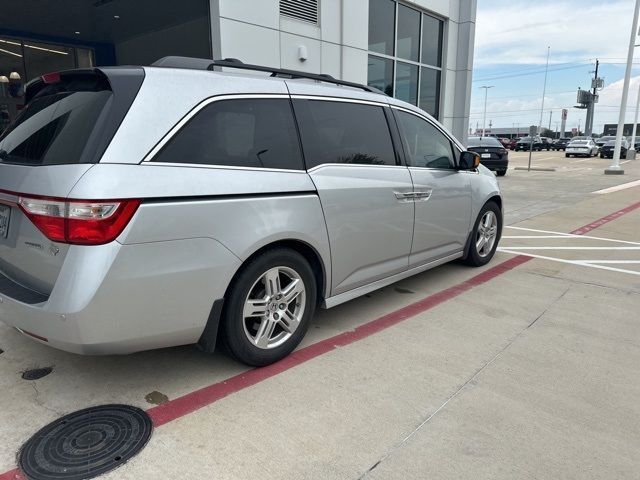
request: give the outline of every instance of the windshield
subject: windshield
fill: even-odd
[[[44,86],[27,105],[22,112],[0,138],[0,163],[7,163],[25,165],[46,165],[83,163],[83,152],[101,114],[112,96],[108,82],[103,77],[85,76]]]
[[[571,144],[574,145],[585,145],[589,142],[585,141],[572,141]]]

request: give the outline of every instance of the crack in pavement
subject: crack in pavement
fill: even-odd
[[[56,414],[58,416],[63,416],[64,414],[63,413],[51,408],[44,404],[44,403],[39,397],[39,392],[37,388],[35,381],[31,382],[30,382],[35,394],[34,402],[40,407],[44,408],[46,410]]]
[[[537,317],[518,333],[500,350],[487,362],[474,372],[474,374],[468,379],[432,413],[425,418],[417,427],[397,443],[361,475],[357,479],[363,480],[376,468],[389,458],[400,449],[413,437],[452,400],[455,398],[487,368],[491,365],[522,335],[529,329],[540,319],[558,302],[570,291],[572,285],[569,285],[566,290],[549,304],[544,309]]]

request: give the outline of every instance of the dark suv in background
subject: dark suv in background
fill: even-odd
[[[497,176],[505,176],[508,166],[508,151],[498,139],[494,137],[485,137],[473,136],[468,138],[467,150],[480,154],[482,164],[489,169],[496,172]]]
[[[571,138],[566,137],[562,137],[555,141],[551,146],[552,150],[557,151],[561,151],[559,150],[565,151],[567,146],[571,140]]]

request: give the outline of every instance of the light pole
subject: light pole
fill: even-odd
[[[620,156],[624,124],[631,72],[633,60],[634,46],[635,38],[637,34],[638,18],[640,7],[640,0],[636,0],[635,4],[634,13],[630,37],[627,61],[621,101],[621,105],[619,115],[619,119],[616,134],[616,138],[612,164],[603,172],[606,174],[624,174],[624,170],[620,166]]]
[[[486,122],[487,102],[487,95],[488,89],[495,87],[493,86],[482,86],[479,88],[485,89],[484,106],[483,120],[482,137],[486,136],[485,135]]]
[[[631,143],[627,152],[627,159],[635,159],[636,153],[635,146],[636,132],[638,120],[638,113],[640,106],[640,82],[637,96],[635,114],[633,126],[632,131],[632,136]]]
[[[544,104],[546,92],[547,77],[549,61],[550,51],[550,46],[548,46],[547,58],[546,63],[544,82],[543,88],[542,103],[541,107],[540,118],[538,126],[538,135],[542,134],[541,133],[541,127],[543,118]]]

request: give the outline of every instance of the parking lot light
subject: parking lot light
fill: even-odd
[[[485,90],[484,107],[483,120],[482,137],[486,136],[486,122],[487,102],[487,95],[488,89],[495,87],[493,86],[481,86],[480,88],[486,89]]]
[[[627,99],[628,99],[629,87],[636,35],[637,35],[638,17],[640,6],[640,0],[636,0],[629,44],[627,61],[624,80],[618,124],[616,134],[616,138],[613,156],[612,163],[604,172],[606,174],[624,174],[624,170],[620,167],[620,157]]]

